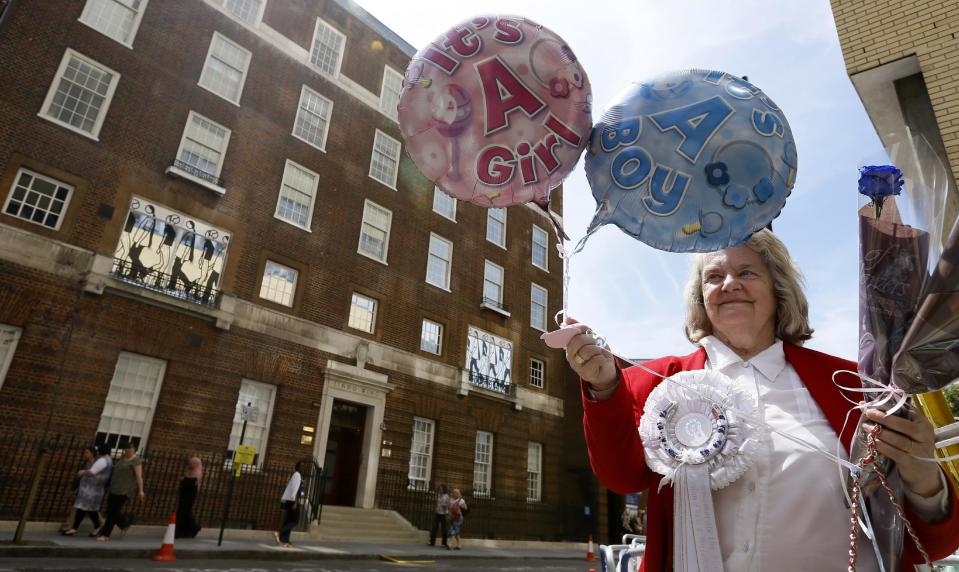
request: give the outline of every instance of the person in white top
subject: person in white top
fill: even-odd
[[[694,257],[687,292],[686,334],[700,349],[690,356],[661,358],[646,365],[665,376],[681,371],[704,369],[721,371],[752,393],[764,421],[773,428],[801,438],[825,450],[836,451],[839,439],[847,446],[857,418],[851,415],[850,427],[839,435],[849,404],[845,403],[829,376],[837,369],[855,369],[854,363],[800,347],[812,334],[799,271],[782,242],[766,229],[756,233],[744,245]],[[765,437],[757,463],[729,487],[712,492],[723,567],[734,571],[790,570],[832,570],[846,567],[850,556],[850,519],[835,464],[774,433]],[[636,429],[647,395],[662,379],[638,368],[620,369],[608,349],[600,345],[587,326],[579,323],[580,332],[567,346],[567,360],[582,379],[586,438],[594,471],[609,488],[623,494],[649,489],[649,534],[642,570],[669,570],[672,554],[672,487],[657,488],[660,479],[645,464],[643,445]],[[878,451],[895,462],[906,489],[906,509],[925,547],[936,560],[959,547],[959,520],[953,507],[955,493],[937,464],[916,459],[934,455],[933,426],[923,416],[898,417],[869,409],[862,418],[867,429],[878,423],[882,428],[877,439]],[[857,570],[878,570],[876,557],[860,535]],[[904,545],[902,570],[911,570],[919,557],[908,537]]]
[[[273,533],[276,543],[286,548],[294,547],[290,541],[290,535],[297,524],[299,519],[299,508],[298,499],[302,481],[303,461],[298,461],[295,466],[294,471],[288,482],[281,498],[281,503],[283,511],[283,518],[280,530]]]

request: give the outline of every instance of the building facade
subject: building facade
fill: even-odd
[[[349,0],[90,0],[62,3],[16,0],[3,3],[0,25],[0,194],[0,270],[0,429],[11,435],[65,433],[113,445],[131,438],[141,451],[228,452],[242,444],[256,448],[254,469],[312,458],[326,477],[323,502],[367,508],[382,506],[384,482],[400,479],[408,489],[447,483],[478,499],[524,499],[535,525],[527,537],[561,538],[591,527],[595,484],[585,466],[577,395],[562,352],[550,350],[538,339],[562,304],[562,267],[548,217],[532,206],[488,210],[451,200],[421,175],[403,150],[395,109],[412,46]],[[556,190],[551,208],[561,216],[561,192]]]
[[[929,149],[940,160],[949,187],[944,220],[952,223],[959,214],[959,198],[955,191],[955,179],[959,172],[959,44],[956,40],[959,33],[959,3],[954,0],[921,0],[914,2],[891,0],[832,0],[831,5],[848,73],[883,144],[889,149],[919,137],[921,147]]]

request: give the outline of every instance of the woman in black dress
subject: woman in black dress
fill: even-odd
[[[201,529],[194,516],[193,510],[202,478],[203,468],[201,460],[197,457],[192,457],[186,470],[181,478],[178,496],[178,507],[176,515],[176,523],[175,538],[194,538]]]

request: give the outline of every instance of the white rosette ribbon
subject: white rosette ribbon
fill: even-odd
[[[655,472],[664,475],[659,488],[671,482],[674,486],[674,569],[678,572],[722,572],[723,566],[712,499],[712,491],[724,488],[745,474],[755,460],[761,445],[764,432],[762,428],[745,420],[757,418],[756,399],[735,381],[719,372],[700,370],[675,373],[653,389],[646,402],[639,429],[644,446],[647,465]]]

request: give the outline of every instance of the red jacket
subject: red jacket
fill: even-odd
[[[608,488],[623,495],[648,490],[646,550],[640,570],[646,572],[671,570],[672,566],[673,516],[673,490],[670,485],[657,492],[660,476],[646,466],[643,446],[637,430],[646,399],[662,379],[635,366],[621,371],[623,380],[610,400],[599,402],[590,399],[583,383],[584,427],[591,464],[595,473]],[[850,406],[831,379],[836,370],[856,370],[856,363],[784,342],[784,353],[838,435]],[[959,512],[953,508],[959,500],[951,481],[947,479],[950,484],[950,515],[945,521],[935,524],[926,523],[910,512],[907,503],[906,511],[923,544],[933,561],[944,558],[959,548]],[[665,357],[643,364],[648,368],[668,376],[677,372],[704,369],[707,353],[701,348],[692,354],[682,357]],[[902,570],[913,570],[912,565],[922,563],[922,558],[907,536],[904,542]],[[847,451],[859,417],[851,416],[845,431],[839,437]],[[854,387],[860,385],[858,378],[847,374],[842,380],[843,385]],[[838,562],[837,568],[845,568],[845,562]]]

